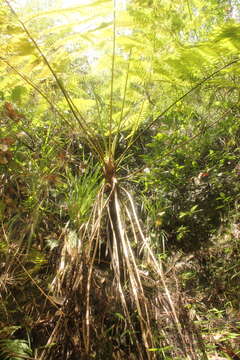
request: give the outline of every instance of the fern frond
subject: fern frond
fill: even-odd
[[[30,357],[32,356],[32,351],[28,344],[29,343],[24,340],[15,339],[4,339],[0,340],[0,356],[1,356],[3,360],[19,360],[26,359],[30,360],[34,358]]]

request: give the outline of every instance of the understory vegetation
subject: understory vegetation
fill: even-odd
[[[0,285],[0,360],[34,359],[39,360],[112,359],[159,360],[240,359],[240,211],[240,95],[239,91],[240,69],[240,12],[238,0],[152,0],[20,1],[0,0]]]

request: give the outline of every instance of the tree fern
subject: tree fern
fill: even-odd
[[[169,355],[195,359],[200,355],[205,359],[206,355],[199,333],[186,325],[187,315],[182,319],[184,307],[171,296],[161,264],[156,258],[142,228],[133,195],[124,179],[131,177],[131,173],[126,175],[126,160],[130,157],[133,146],[150,128],[162,126],[162,120],[176,105],[180,105],[191,94],[210,82],[217,75],[222,76],[224,70],[237,63],[239,59],[232,59],[232,46],[223,64],[219,59],[219,54],[225,45],[226,34],[216,42],[213,50],[209,50],[217,36],[197,44],[190,37],[195,25],[190,4],[181,3],[175,7],[169,2],[154,1],[152,8],[130,8],[126,23],[119,15],[119,11],[112,2],[97,1],[81,6],[38,13],[22,21],[9,3],[5,1],[23,28],[17,37],[16,53],[7,53],[1,58],[4,70],[13,72],[25,82],[30,95],[35,96],[43,116],[41,122],[44,132],[39,159],[31,159],[30,193],[24,207],[31,211],[27,241],[30,248],[42,210],[48,205],[49,180],[55,184],[55,193],[63,199],[60,210],[69,216],[59,236],[63,246],[59,249],[58,267],[51,283],[52,296],[62,298],[60,311],[52,314],[53,326],[46,345],[56,344],[57,354],[63,358],[75,350],[77,356],[91,357],[104,350],[102,345],[106,332],[117,330],[116,343],[110,351],[110,357],[122,358],[124,348],[129,358],[133,354],[136,359],[156,359],[157,355],[152,349],[169,346]],[[75,134],[77,143],[94,159],[88,165],[89,171],[77,172],[75,167],[59,166],[66,174],[66,179],[60,177],[58,186],[53,175],[57,164],[49,174],[47,165],[57,154],[56,147],[49,148],[50,136],[59,120],[65,125],[69,135]],[[104,36],[104,51],[94,63],[85,65],[85,70],[75,70],[79,60],[86,64],[87,45]],[[47,31],[35,38],[34,20],[54,16],[60,18],[60,27],[53,22],[47,24],[47,30],[54,31],[48,40]],[[51,121],[44,123],[49,109],[41,105],[40,95],[60,119],[51,125]],[[74,29],[76,14],[86,16],[86,29]],[[149,282],[153,284],[149,293],[144,285],[143,267],[149,268]],[[54,358],[53,350],[46,346],[40,356],[40,360]],[[51,299],[37,283],[25,267],[21,265],[33,283],[47,300]],[[71,15],[72,32],[69,36],[69,26],[64,27],[61,22],[62,16]],[[179,139],[182,127],[171,140],[170,145],[181,146]],[[74,76],[69,79],[64,73],[71,70],[70,58],[73,62]],[[189,27],[180,14],[180,9],[191,18]],[[209,28],[195,35],[197,41],[212,28],[209,20]],[[163,325],[167,323],[174,336],[167,336]],[[93,23],[89,11],[92,5],[97,19]],[[14,35],[9,41],[9,48],[15,50]],[[120,314],[120,321],[117,326],[113,314]],[[63,39],[54,42],[59,29]],[[165,118],[166,125],[171,125],[175,120]],[[186,124],[191,121],[192,113],[190,108]],[[71,336],[72,342],[66,344],[66,334]],[[60,153],[64,165],[67,150],[64,154]],[[33,79],[25,72],[31,68]],[[181,34],[186,29],[187,42]],[[186,134],[184,141],[191,141]],[[87,42],[81,43],[83,35]],[[38,71],[44,65],[46,70]],[[159,97],[159,83],[162,88]],[[189,356],[189,343],[192,351]],[[104,351],[100,356],[105,357]]]

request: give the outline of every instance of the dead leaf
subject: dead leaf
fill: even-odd
[[[5,102],[4,106],[5,108],[6,114],[9,118],[18,122],[20,119],[24,118],[24,115],[19,113],[19,112],[15,110],[12,104],[8,102]]]

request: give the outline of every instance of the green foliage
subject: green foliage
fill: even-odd
[[[174,243],[176,239],[184,248],[203,246],[202,240],[210,239],[214,230],[221,220],[222,215],[234,209],[239,190],[238,171],[237,172],[239,153],[239,122],[235,116],[238,112],[238,105],[235,100],[233,91],[231,100],[225,99],[225,103],[217,103],[218,109],[214,110],[211,100],[211,111],[219,112],[212,124],[202,117],[202,103],[205,99],[198,100],[199,107],[193,111],[194,99],[191,95],[191,104],[178,104],[178,111],[172,111],[162,119],[161,131],[154,136],[154,140],[149,143],[150,154],[144,155],[147,169],[143,177],[144,181],[144,199],[151,193],[155,213],[163,213],[161,221],[161,228],[169,234],[169,242]],[[148,209],[152,199],[148,197]],[[224,110],[231,105],[231,110]],[[215,97],[219,97],[221,89],[219,95],[216,91]]]
[[[27,342],[23,340],[13,339],[2,339],[4,340],[0,340],[0,358],[3,360],[19,360],[23,358],[26,359],[30,359],[32,355],[32,351]]]
[[[92,168],[90,173],[86,168],[89,164],[90,160],[82,163],[82,172],[81,176],[71,174],[71,171],[67,170],[66,175],[67,185],[65,191],[66,195],[65,200],[68,211],[69,217],[73,224],[75,223],[80,225],[88,221],[89,214],[90,210],[98,192],[99,188],[99,183],[100,173],[98,169]]]

